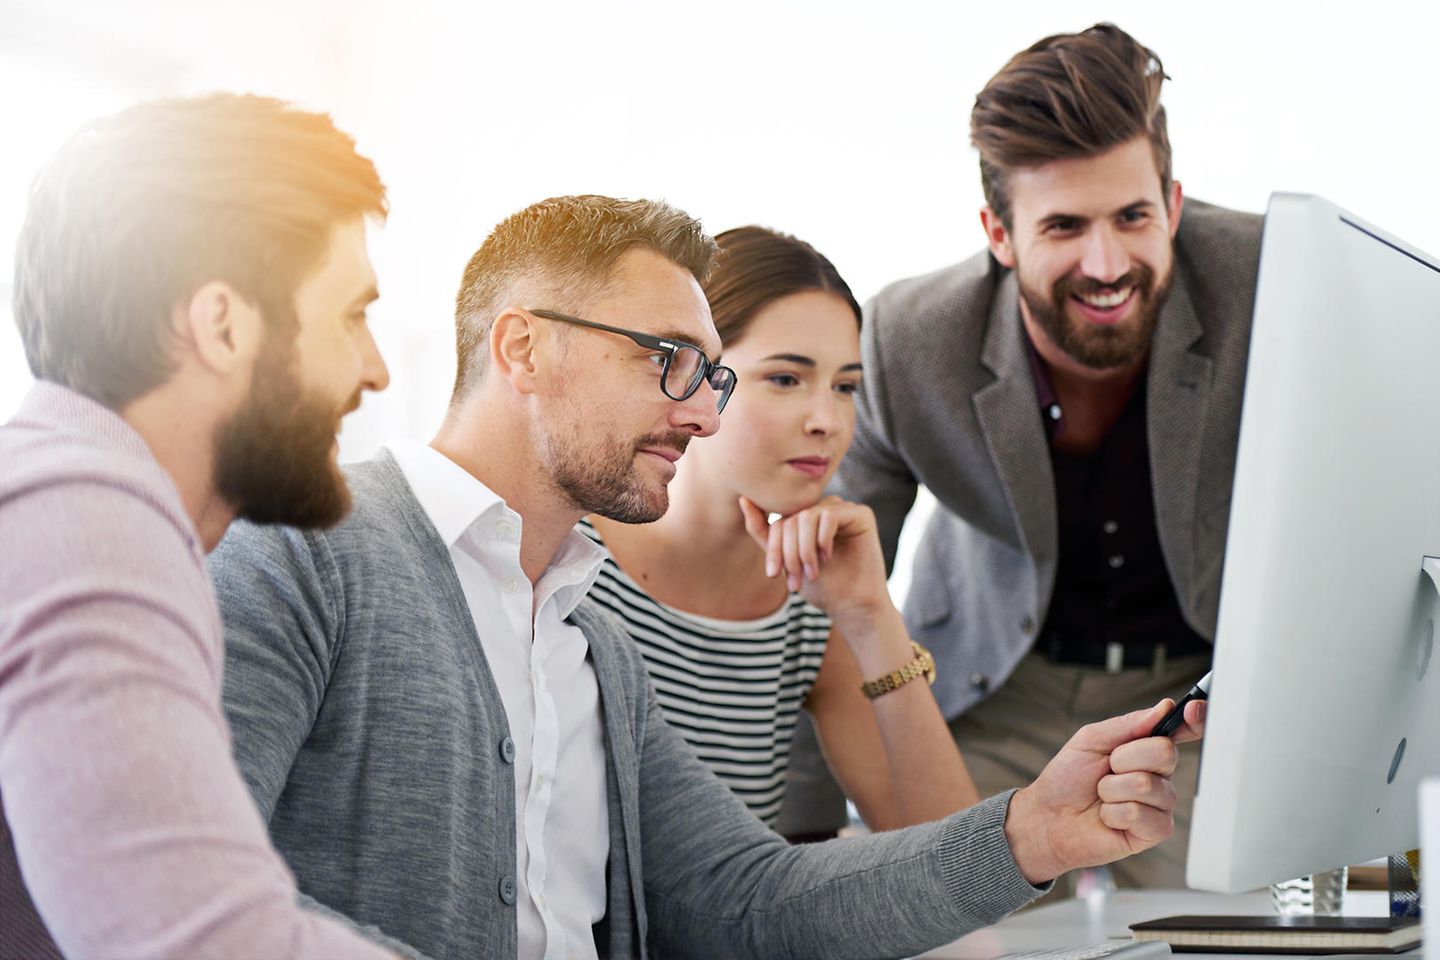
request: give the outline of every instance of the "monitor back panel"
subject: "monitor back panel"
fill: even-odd
[[[1417,846],[1417,782],[1440,771],[1440,664],[1430,663],[1440,594],[1422,570],[1422,557],[1440,554],[1440,275],[1435,261],[1318,197],[1276,194],[1267,213],[1220,602],[1211,702],[1192,828],[1187,880],[1195,888],[1232,892]]]

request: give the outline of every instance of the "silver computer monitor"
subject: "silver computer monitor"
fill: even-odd
[[[1417,784],[1440,771],[1440,666],[1431,655],[1440,602],[1440,562],[1428,574],[1426,556],[1440,556],[1440,262],[1317,196],[1276,194],[1266,216],[1219,610],[1211,699],[1190,839],[1187,880],[1193,888],[1233,892],[1418,847]]]

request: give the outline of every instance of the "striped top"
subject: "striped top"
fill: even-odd
[[[799,712],[819,672],[831,626],[827,614],[795,593],[775,612],[755,620],[722,620],[684,612],[653,599],[615,563],[608,553],[589,596],[622,619],[644,659],[667,721],[691,746],[703,762],[767,825],[774,826],[784,795],[790,748]],[[588,521],[581,520],[580,531],[604,547],[600,534]]]

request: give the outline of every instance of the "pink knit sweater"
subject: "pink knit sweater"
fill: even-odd
[[[231,759],[229,734],[220,706],[223,634],[201,544],[169,476],[154,459],[141,437],[113,412],[61,386],[37,383],[14,419],[0,429],[0,958],[88,957],[119,958],[381,958],[386,951],[297,906],[293,877],[269,842],[264,825]]]

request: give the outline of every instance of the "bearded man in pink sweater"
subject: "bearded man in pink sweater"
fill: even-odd
[[[348,510],[349,494],[336,463],[336,432],[365,390],[382,390],[389,378],[366,323],[366,307],[378,296],[365,242],[366,217],[383,218],[386,194],[371,162],[327,118],[259,97],[220,95],[142,104],[84,127],[42,171],[33,189],[15,260],[14,313],[36,383],[13,418],[0,429],[0,957],[384,957],[408,951],[297,905],[293,877],[274,850],[233,760],[220,702],[222,631],[204,559],[234,518],[307,526],[333,525]]]

